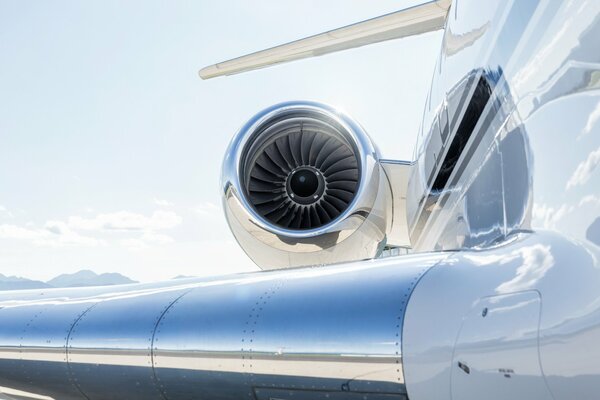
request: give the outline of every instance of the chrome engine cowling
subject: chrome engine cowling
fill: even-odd
[[[392,203],[390,185],[380,164],[377,149],[360,125],[347,116],[331,107],[313,102],[289,102],[273,106],[259,113],[246,123],[234,137],[225,156],[222,172],[222,182],[224,209],[230,228],[244,251],[264,270],[316,264],[324,264],[372,258],[382,249],[391,226]]]

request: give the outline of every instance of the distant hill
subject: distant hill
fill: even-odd
[[[47,282],[50,286],[63,288],[72,287],[103,286],[133,283],[138,283],[119,273],[104,273],[99,275],[90,270],[82,270],[72,274],[63,274],[56,277]]]
[[[13,276],[6,276],[0,273],[0,290],[13,290],[30,289],[47,288],[52,287],[46,283],[41,281],[31,280],[25,278]]]
[[[52,288],[59,288],[82,287],[99,286],[116,285],[134,283],[138,283],[123,275],[118,273],[108,273],[98,274],[89,270],[82,270],[72,274],[62,274],[46,282],[38,281],[20,277],[0,275],[0,290],[16,290],[29,289]]]
[[[174,279],[181,279],[194,278],[194,276],[183,275],[180,275],[176,276],[170,279],[176,280]]]

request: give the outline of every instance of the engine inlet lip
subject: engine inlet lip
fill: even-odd
[[[311,166],[301,166],[291,171],[286,180],[286,192],[290,199],[296,203],[302,205],[311,205],[316,203],[321,199],[325,192],[326,184],[325,180],[322,174],[318,169]],[[307,172],[316,178],[316,186],[310,195],[302,196],[299,190],[294,188],[294,178],[303,172]]]
[[[239,203],[248,220],[254,225],[277,236],[300,239],[317,237],[328,233],[339,232],[339,221],[343,221],[364,207],[370,208],[373,197],[370,193],[374,184],[373,176],[378,176],[376,169],[378,164],[379,154],[377,149],[362,127],[350,117],[330,106],[321,103],[310,101],[292,101],[273,105],[257,114],[244,125],[233,138],[229,146],[228,155],[224,158],[221,185],[226,199],[231,193]],[[248,164],[248,154],[253,146],[254,139],[267,127],[278,121],[300,114],[319,119],[333,121],[341,128],[340,132],[355,151],[359,162],[359,180],[358,189],[351,203],[335,220],[314,229],[296,230],[283,228],[273,224],[259,214],[248,200],[244,182],[245,168]]]

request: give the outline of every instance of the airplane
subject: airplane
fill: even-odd
[[[224,158],[221,187],[225,216],[240,246],[263,271],[233,275],[111,287],[0,292],[0,386],[15,389],[14,398],[94,399],[337,400],[600,399],[600,45],[600,2],[593,0],[433,0],[424,4],[203,68],[199,73],[204,80],[436,30],[443,30],[443,39],[424,110],[413,161],[382,160],[374,143],[357,121],[333,107],[315,102],[294,101],[272,106],[251,118],[234,136]]]

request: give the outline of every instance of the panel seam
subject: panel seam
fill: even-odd
[[[163,390],[156,372],[155,365],[155,339],[158,328],[164,317],[177,302],[195,288],[191,288],[186,291],[180,295],[168,304],[163,310],[158,317],[155,324],[150,340],[150,361],[152,370],[152,374],[153,382],[156,388],[164,400],[168,400],[168,398],[165,390]]]
[[[85,315],[100,303],[94,303],[83,311],[79,315],[74,321],[69,330],[66,338],[65,349],[65,354],[67,366],[67,371],[68,379],[73,386],[78,390],[85,399],[90,400],[90,397],[85,394],[85,393],[78,383],[75,375],[72,369],[71,364],[69,357],[69,352],[71,337],[74,331],[76,326]]]

